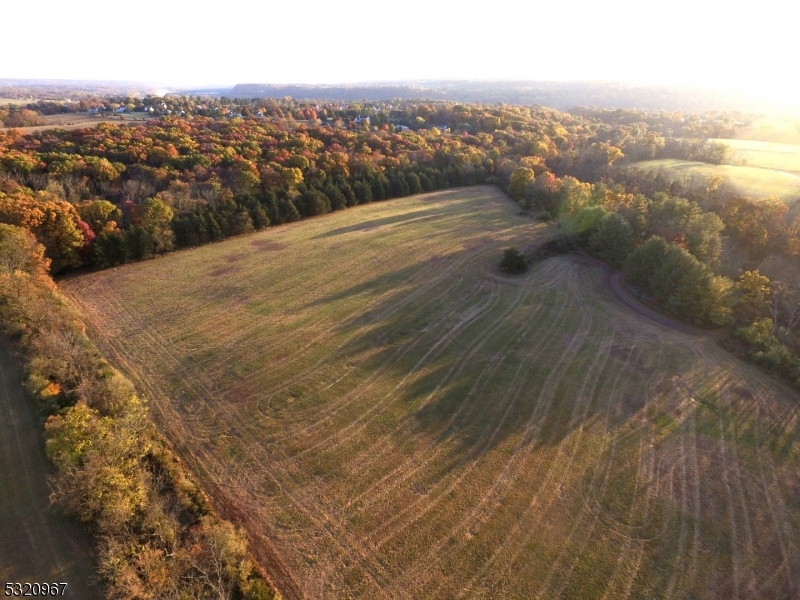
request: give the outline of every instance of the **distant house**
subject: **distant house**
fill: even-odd
[[[395,127],[395,131],[405,131],[409,130],[409,127],[404,125],[396,125]]]
[[[118,108],[113,112],[118,113],[122,113],[126,112],[126,107],[123,106]]]
[[[368,116],[358,116],[352,121],[356,124],[366,123],[369,124],[370,122],[370,117]]]

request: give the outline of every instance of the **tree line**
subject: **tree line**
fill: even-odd
[[[616,182],[611,178],[592,184],[570,177],[559,178],[547,171],[537,176],[533,169],[522,167],[511,173],[507,190],[525,209],[533,209],[546,219],[555,218],[563,236],[614,267],[626,270],[627,281],[675,316],[701,326],[731,325],[738,341],[727,346],[800,386],[800,339],[797,324],[800,320],[800,219],[785,204],[773,198],[757,200],[721,194],[717,177],[706,181],[703,194],[691,194],[704,204],[673,194],[674,186],[662,184],[658,173],[649,178],[640,172]]]
[[[468,107],[461,105],[433,106],[415,104],[381,111],[383,115],[398,114],[392,119],[416,124],[417,130],[396,131],[395,124],[347,127],[288,125],[278,116],[270,119],[163,118],[135,128],[106,124],[79,130],[52,130],[26,135],[15,129],[0,134],[0,221],[31,228],[46,248],[54,273],[82,267],[103,268],[169,251],[357,205],[437,189],[488,182],[501,183],[523,161],[551,170],[603,168],[622,154],[617,148],[595,140],[592,128],[580,118],[545,109]]]

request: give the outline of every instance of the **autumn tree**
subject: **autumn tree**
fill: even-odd
[[[740,294],[740,301],[736,308],[737,316],[741,322],[750,323],[768,311],[770,306],[770,282],[768,278],[760,274],[758,270],[745,272],[741,275],[737,283],[737,288]]]
[[[784,339],[788,338],[795,327],[800,321],[800,282],[795,281],[773,281],[770,286],[770,292],[771,300],[769,304],[769,309],[773,322],[771,335],[774,336],[781,332]]]
[[[19,271],[41,280],[47,275],[51,260],[45,257],[45,249],[28,230],[16,226],[5,224],[0,224],[0,273],[9,275]]]
[[[86,222],[95,234],[117,228],[118,223],[122,217],[122,213],[117,206],[105,200],[87,200],[77,204],[76,208],[82,220]]]
[[[48,438],[47,454],[60,470],[53,491],[54,498],[85,520],[96,520],[109,532],[119,532],[144,505],[147,497],[146,481],[137,465],[150,448],[143,433],[146,426],[144,407],[140,404],[136,410],[131,408],[122,420],[103,417],[82,402],[68,409],[63,415],[50,417],[47,423]]]
[[[45,248],[46,256],[51,260],[53,274],[67,268],[81,265],[80,251],[85,247],[86,239],[79,226],[80,218],[76,210],[71,204],[42,192],[34,194],[21,193],[10,195],[0,193],[0,222],[16,225],[31,231]]]
[[[158,254],[170,251],[173,246],[174,234],[169,224],[174,216],[173,210],[158,198],[148,198],[134,209],[131,219],[132,225],[141,229],[143,233],[139,234],[143,239],[148,238],[152,247],[145,255],[152,253]]]
[[[529,203],[530,191],[535,179],[535,175],[533,170],[529,168],[518,168],[511,173],[508,189],[509,195],[515,200],[525,206]]]

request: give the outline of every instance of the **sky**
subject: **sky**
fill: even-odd
[[[39,0],[33,4],[15,1],[4,2],[0,43],[0,78],[31,78],[133,81],[166,86],[224,86],[239,83],[342,83],[436,79],[521,79],[557,81],[615,81],[637,84],[678,84],[741,89],[785,98],[800,97],[798,29],[800,4],[793,0],[668,0],[581,0],[537,1],[496,0],[475,3],[411,0],[389,3],[361,0],[284,2],[240,0],[235,2],[75,0]]]

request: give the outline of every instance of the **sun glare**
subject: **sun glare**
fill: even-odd
[[[414,0],[403,4],[403,11],[382,13],[380,8],[363,0],[350,0],[335,7],[317,0],[302,5],[242,2],[233,10],[200,11],[195,3],[181,0],[162,6],[157,15],[143,8],[88,1],[68,3],[52,0],[43,2],[36,44],[30,44],[30,32],[24,27],[6,27],[0,45],[4,56],[14,56],[18,48],[25,47],[26,61],[2,61],[0,77],[142,81],[171,85],[228,85],[247,82],[290,83],[338,83],[399,80],[460,79],[592,80],[713,86],[789,103],[800,91],[794,67],[797,56],[794,28],[799,16],[797,4],[784,2],[728,3],[678,1],[593,3],[577,0],[548,5],[510,0],[500,0],[478,11],[449,3]],[[19,2],[4,8],[7,23],[25,22],[27,8]],[[75,50],[76,31],[93,42]]]

